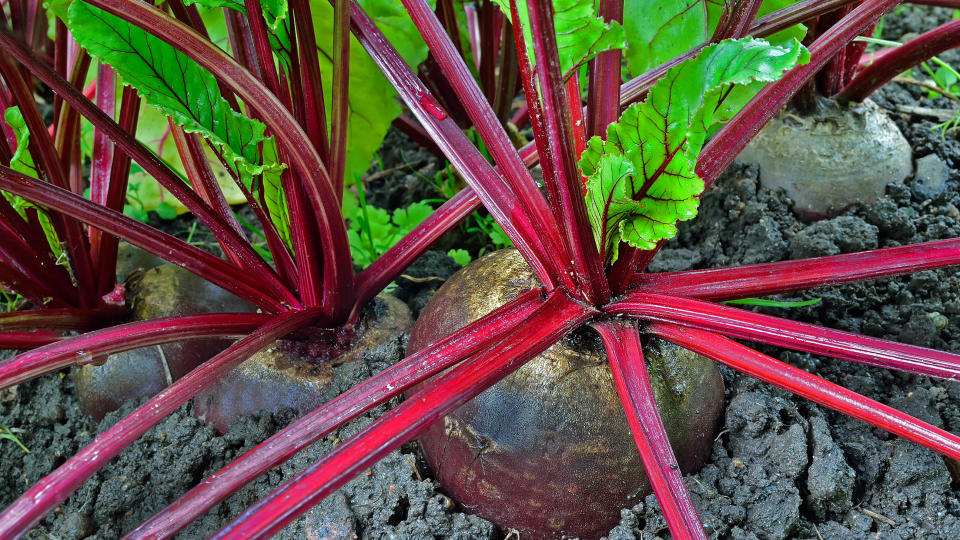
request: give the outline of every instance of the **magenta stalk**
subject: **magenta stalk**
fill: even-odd
[[[536,58],[536,73],[541,99],[542,121],[539,128],[545,131],[544,136],[537,138],[542,164],[547,160],[552,161],[552,176],[543,175],[564,248],[564,253],[569,254],[575,287],[570,292],[580,295],[587,303],[604,304],[610,296],[601,259],[590,226],[574,142],[570,128],[572,124],[567,104],[557,50],[556,33],[553,23],[554,14],[551,2],[529,2],[527,7]],[[578,92],[575,106],[582,111]],[[515,17],[515,26],[519,27],[520,19]],[[520,41],[516,48],[526,46]],[[541,141],[546,142],[546,147],[541,146]]]
[[[39,330],[30,332],[26,331],[22,332],[0,332],[0,350],[15,350],[32,349],[57,342],[63,339],[60,332],[44,330]]]
[[[118,306],[111,306],[93,309],[65,308],[53,308],[15,311],[0,314],[0,332],[5,332],[19,330],[36,330],[40,329],[86,331],[97,328],[117,319],[125,313],[125,308]]]
[[[832,409],[863,421],[955,459],[960,459],[960,437],[916,419],[906,414],[799,369],[764,355],[738,343],[706,331],[669,324],[658,323],[647,327],[646,331],[751,376]]]
[[[125,538],[165,538],[171,536],[245,484],[362,413],[463,359],[496,343],[507,333],[520,326],[544,301],[540,289],[529,292],[431,346],[420,351],[363,382],[285,428],[198,485],[132,532]]]
[[[241,313],[216,313],[154,319],[118,325],[69,338],[58,338],[56,342],[29,351],[0,362],[0,390],[70,366],[88,364],[103,358],[107,355],[143,347],[178,341],[224,336],[243,336],[269,321],[268,315]]]
[[[360,308],[385,287],[444,234],[461,222],[480,206],[480,202],[471,187],[462,190],[443,204],[411,232],[389,249],[367,268],[358,274],[355,283],[355,300],[352,318],[358,316]]]
[[[108,430],[97,436],[93,442],[29,489],[0,515],[0,538],[14,538],[24,534],[71,494],[110,460],[150,428],[215,380],[276,339],[315,321],[320,314],[319,310],[309,309],[302,311],[280,315],[166,388]]]
[[[277,138],[278,144],[287,149],[291,166],[301,174],[306,193],[316,215],[323,248],[323,304],[326,315],[336,319],[349,307],[348,290],[352,284],[353,274],[345,226],[340,213],[339,197],[335,194],[327,171],[307,136],[288,110],[252,75],[232,58],[189,27],[147,4],[128,0],[91,0],[91,4],[143,28],[151,28],[157,37],[175,46],[230,87],[262,120]]]
[[[528,319],[528,325],[518,328],[496,346],[475,355],[399,405],[253,507],[213,537],[218,539],[265,538],[277,531],[366,468],[421,432],[444,415],[504,377],[591,316],[593,311],[569,299],[564,293],[557,291]]]
[[[646,367],[636,323],[631,321],[607,321],[593,325],[603,340],[615,384],[647,474],[672,535],[676,538],[703,539],[707,538],[700,519],[694,507],[659,413]]]
[[[568,283],[571,279],[556,265],[551,253],[562,252],[548,249],[560,245],[559,234],[545,201],[530,177],[535,193],[530,204],[522,204],[506,177],[492,167],[467,138],[456,123],[439,106],[428,90],[410,70],[358,4],[351,4],[354,33],[410,109],[464,179],[477,193],[479,197],[531,265],[540,280],[550,289],[558,283]],[[544,220],[538,221],[531,216],[531,209],[541,208],[539,215]],[[436,22],[432,12],[424,7],[429,18]],[[472,88],[480,93],[473,80],[469,79]],[[521,162],[520,166],[528,178],[529,173]],[[545,237],[550,244],[545,246],[541,237]],[[495,129],[503,130],[497,122]]]
[[[284,289],[270,269],[243,238],[239,236],[191,190],[185,187],[182,181],[155,155],[146,149],[129,133],[120,127],[76,89],[42,62],[36,56],[5,31],[0,31],[0,45],[18,61],[29,69],[33,75],[52,88],[70,105],[113,140],[117,147],[134,158],[145,171],[153,176],[206,225],[217,238],[226,241],[235,252],[242,255],[249,272],[256,274],[261,281],[261,286],[267,285],[278,297],[284,297]]]
[[[68,191],[23,175],[0,165],[0,189],[17,194],[29,200],[60,212],[127,241],[205,278],[223,288],[266,308],[279,312],[300,304],[289,291],[279,299],[272,296],[271,292],[264,290],[264,284],[240,269],[198,248],[119,213],[98,205]]]
[[[512,237],[519,249],[534,256],[527,256],[542,282],[550,286],[554,281],[571,286],[569,277],[563,268],[550,268],[558,265],[553,254],[564,253],[560,232],[547,203],[490,106],[486,102],[482,92],[429,6],[421,0],[404,0],[404,4],[427,43],[434,58],[449,81],[501,171],[495,177],[496,184],[503,184],[502,194],[484,203],[487,209],[500,215],[497,221],[503,226],[519,221],[514,227],[523,233],[520,243]],[[424,128],[431,121],[416,110],[423,108],[420,97],[427,96],[435,103],[425,88],[409,97],[402,87],[392,80],[391,81],[411,108],[416,112]],[[362,9],[353,1],[355,25]],[[504,206],[521,206],[525,211],[516,212]],[[539,275],[544,264],[551,272],[546,276]],[[531,251],[526,245],[537,246],[542,243],[544,247]],[[471,185],[482,197],[484,193],[477,185]],[[409,71],[404,63],[395,67]],[[453,163],[449,153],[444,152]],[[458,172],[465,174],[459,167]]]
[[[668,322],[717,332],[728,336],[861,363],[868,365],[952,380],[960,380],[960,355],[807,324],[695,299],[646,293],[630,292],[622,300],[607,307],[608,312],[625,314],[647,320]]]
[[[836,97],[861,102],[882,86],[900,74],[942,52],[960,46],[960,19],[956,19],[928,31],[874,60],[871,64],[860,71],[856,76]]]
[[[704,270],[664,273],[634,274],[632,281],[633,289],[710,300],[723,300],[785,293],[820,287],[887,277],[960,264],[960,239],[946,239],[905,246],[886,248],[863,252],[789,261]]]

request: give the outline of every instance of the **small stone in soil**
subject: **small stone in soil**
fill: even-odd
[[[950,171],[947,165],[940,157],[935,154],[930,154],[916,160],[916,169],[913,180],[910,185],[914,195],[920,201],[927,199],[935,199],[945,190]]]

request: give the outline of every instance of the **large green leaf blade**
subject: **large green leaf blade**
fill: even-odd
[[[631,75],[636,76],[710,40],[723,12],[725,0],[624,0],[624,28],[626,36],[627,48],[625,55]],[[793,39],[800,40],[806,31],[802,25],[796,25],[766,38],[770,43],[781,44]],[[763,0],[758,16],[789,6],[798,0]]]
[[[739,89],[759,90],[764,84],[777,80],[788,70],[799,64],[806,64],[809,60],[809,52],[796,39],[782,45],[771,45],[766,40],[748,38],[737,40],[729,40],[709,48],[712,59],[699,61],[705,66],[701,70],[704,92],[700,95],[704,102],[697,107],[694,116],[694,125],[689,135],[695,157],[699,152],[705,138],[713,127],[732,118],[747,103],[729,99]],[[686,96],[692,99],[698,91],[694,90]]]
[[[258,174],[278,164],[262,164],[258,146],[267,140],[264,125],[233,110],[220,93],[215,77],[175,48],[140,28],[82,1],[74,1],[69,9],[68,24],[75,39],[91,53],[116,69],[125,84],[133,86],[149,104],[169,116],[186,131],[201,134],[222,151],[225,157],[245,174]]]
[[[695,173],[696,162],[708,132],[716,123],[727,120],[731,111],[725,108],[725,97],[733,86],[777,80],[786,70],[809,59],[808,51],[795,41],[786,46],[774,46],[762,40],[744,39],[724,41],[706,48],[698,56],[671,69],[651,90],[646,101],[629,107],[617,122],[608,126],[607,141],[592,137],[581,157],[580,168],[587,179],[587,207],[599,246],[609,263],[617,259],[616,247],[621,240],[638,249],[653,249],[659,241],[676,235],[676,222],[695,217],[704,183]]]
[[[631,74],[636,76],[705,42],[710,37],[709,10],[718,7],[722,9],[724,0],[626,0],[624,4],[624,25],[627,43],[626,57]]]
[[[608,50],[621,49],[625,46],[623,26],[616,22],[606,22],[599,18],[594,0],[553,0],[554,14],[554,29],[556,33],[558,53],[562,73],[567,77],[574,70],[597,55]],[[516,0],[517,9],[520,16],[529,58],[533,63],[534,55],[526,0]],[[511,17],[510,0],[493,0],[501,9],[507,17]]]

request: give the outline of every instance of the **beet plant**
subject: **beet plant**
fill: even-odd
[[[235,58],[210,43],[190,6],[166,4],[180,21],[147,4],[126,0],[96,0],[71,6],[138,40],[134,54],[117,57],[116,70],[131,57],[172,59],[183,86],[217,96],[201,117],[216,120],[199,130],[240,181],[248,174],[275,265],[267,265],[231,227],[216,187],[206,180],[196,151],[190,189],[129,134],[63,78],[14,31],[0,32],[3,49],[151,174],[181,191],[184,203],[225,243],[229,260],[216,258],[55,185],[0,168],[0,188],[162,256],[261,307],[259,314],[209,314],[133,323],[77,336],[27,352],[0,364],[0,380],[5,386],[104,354],[203,334],[247,335],[149,400],[29,490],[0,516],[0,537],[22,536],[100,467],[167,414],[277,338],[310,339],[334,352],[349,342],[363,306],[433,241],[482,202],[517,247],[515,298],[471,322],[452,323],[408,357],[306,415],[191,490],[128,536],[168,537],[248,481],[372,407],[408,390],[407,399],[228,525],[216,537],[247,538],[271,535],[369,466],[560,341],[599,335],[614,385],[647,476],[675,538],[705,538],[661,418],[642,346],[656,337],[959,459],[959,437],[734,342],[735,338],[947,379],[960,376],[959,355],[819,327],[734,308],[717,302],[901,274],[960,263],[957,239],[814,259],[731,268],[659,274],[644,272],[659,247],[676,232],[676,222],[695,217],[698,198],[749,141],[811,78],[898,1],[801,2],[754,20],[761,2],[750,0],[702,5],[721,9],[717,32],[620,85],[621,49],[638,35],[617,24],[631,4],[617,1],[500,2],[512,22],[518,64],[536,144],[518,152],[432,7],[421,0],[403,1],[447,85],[452,89],[495,163],[488,162],[367,14],[384,6],[334,1],[331,129],[327,130],[309,12],[319,4],[289,2],[291,57],[273,48],[281,25],[277,3],[230,3]],[[364,271],[354,276],[340,202],[345,166],[346,73],[350,54],[348,29],[356,37],[428,135],[469,185]],[[289,248],[262,195],[273,137],[289,221]],[[847,6],[852,8],[803,49],[788,37],[773,44],[757,38]],[[576,71],[583,66],[612,84],[589,84],[585,111]],[[527,168],[539,156],[545,196]],[[445,324],[444,315],[417,323],[428,329]],[[241,110],[261,124],[239,121]],[[232,118],[248,127],[235,133]]]
[[[909,145],[890,118],[868,98],[880,86],[943,51],[960,46],[960,22],[952,20],[926,32],[899,46],[866,53],[867,37],[850,44],[841,53],[835,56],[791,102],[790,106],[760,133],[743,152],[742,159],[759,164],[761,184],[771,188],[783,187],[795,202],[794,211],[802,217],[815,219],[832,216],[856,203],[871,203],[882,195],[888,182],[901,182],[913,173],[912,153]],[[838,21],[851,5],[830,13],[826,13],[805,22],[808,27],[807,39],[814,39]],[[956,7],[960,4],[948,2],[917,2]]]
[[[193,41],[192,54],[207,61],[199,62],[141,28],[151,24],[127,22],[90,3],[52,3],[57,20],[53,42],[26,40],[30,20],[47,20],[40,4],[18,5],[2,36],[6,58],[5,96],[15,95],[26,122],[11,121],[8,162],[0,188],[19,205],[21,214],[5,213],[4,287],[22,293],[28,302],[4,321],[5,346],[18,349],[48,345],[2,363],[3,387],[69,366],[93,367],[109,355],[154,345],[181,349],[202,338],[246,336],[200,370],[167,389],[61,471],[69,482],[83,481],[84,473],[67,472],[108,446],[114,454],[165,413],[203,390],[207,418],[223,430],[233,419],[225,416],[290,405],[306,410],[316,407],[319,382],[288,381],[263,401],[227,396],[212,381],[240,379],[234,387],[252,384],[244,376],[265,377],[253,383],[259,391],[291,362],[280,353],[293,351],[319,365],[301,365],[298,374],[307,374],[349,357],[352,346],[372,343],[378,333],[402,330],[403,325],[380,320],[398,304],[388,300],[372,320],[362,309],[434,240],[478,206],[467,196],[456,197],[383,257],[355,275],[341,206],[343,186],[365,169],[400,106],[380,103],[393,93],[369,58],[349,54],[349,13],[323,4],[205,3],[225,7],[224,15],[175,2],[168,14],[141,5],[181,37],[164,36],[177,44]],[[109,326],[126,308],[114,274],[118,238],[188,270],[173,281],[195,281],[180,300],[173,300],[176,315],[157,318],[155,300],[146,300],[149,320]],[[226,257],[220,258],[120,213],[131,161],[173,194],[217,239]],[[169,368],[184,359],[203,360],[179,350],[152,373],[129,369],[130,356],[110,359],[124,375],[87,384],[84,370],[78,386],[95,388],[89,409],[97,414],[137,394],[119,388],[129,383],[156,392],[152,379],[175,379],[184,373]],[[77,267],[84,259],[67,251],[57,262],[45,238],[62,231],[60,219],[82,234],[112,242],[111,261],[103,262],[107,295],[100,300],[97,281],[89,282]],[[59,135],[65,150],[55,147],[42,120],[31,89],[36,81],[53,92],[65,118],[90,121],[97,133],[87,179],[78,135]],[[167,135],[175,141],[175,154],[155,153],[136,137],[141,98],[170,120]],[[217,180],[222,174],[248,199],[267,243],[266,259],[248,241]],[[405,37],[413,33],[401,7],[385,2],[375,6],[406,56],[419,63],[426,48]],[[289,339],[259,356],[256,370],[229,370],[279,337]],[[104,61],[98,79],[85,94],[80,92],[93,56]],[[104,330],[61,341],[60,330],[87,330],[103,326]],[[230,39],[234,58],[210,42],[216,34]],[[124,84],[117,121],[113,120],[118,75]],[[336,39],[320,45],[315,36],[326,28]],[[218,302],[202,289],[215,289],[233,300]],[[255,306],[260,313],[236,313],[238,303]],[[79,293],[98,296],[66,309]],[[50,180],[71,170],[74,184]],[[60,296],[31,288],[34,281],[54,289]],[[32,520],[50,508],[31,504]],[[232,311],[227,313],[190,314],[186,303],[201,311]],[[63,77],[71,53],[72,82]],[[47,47],[59,51],[52,62],[44,54]],[[40,326],[44,331],[27,334],[18,331]],[[92,248],[76,243],[81,256]],[[251,23],[243,11],[256,10]],[[89,183],[91,199],[81,196]]]
[[[297,182],[279,158],[283,151],[258,119],[243,116],[235,93],[220,89],[215,77],[167,44],[88,5],[55,3],[50,9],[59,17],[53,48],[72,47],[76,61],[71,76],[82,84],[92,56],[113,62],[127,88],[121,99],[120,123],[112,123],[88,101],[77,107],[64,106],[64,115],[77,125],[83,108],[97,131],[89,184],[94,203],[102,199],[120,209],[130,170],[130,156],[117,152],[117,164],[111,158],[117,137],[136,149],[136,165],[153,177],[182,202],[216,237],[230,264],[142,225],[154,239],[132,242],[197,273],[167,268],[144,276],[136,289],[160,291],[159,297],[133,299],[133,319],[167,318],[204,311],[282,311],[341,294],[320,285],[321,260],[315,211],[308,207],[306,188],[281,189]],[[224,17],[207,24],[195,6],[171,6],[173,13],[205,34],[234,35],[234,50],[252,52],[260,42],[259,56],[241,56],[255,73],[278,72],[267,82],[274,104],[287,110],[286,120],[301,126],[298,144],[311,141],[304,151],[315,158],[324,153],[339,187],[364,169],[399,107],[385,107],[375,102],[378,97],[390,100],[391,90],[368,59],[352,61],[345,51],[336,65],[318,61],[333,45],[318,50],[313,33],[331,24],[327,17],[304,15],[299,42],[289,39],[296,23],[286,6],[265,6],[267,26],[252,28],[238,16],[244,6],[234,3]],[[181,344],[175,343],[110,359],[101,368],[104,350],[83,351],[84,365],[78,378],[82,406],[98,417],[128,399],[155,392],[226,346],[220,340]],[[168,164],[135,139],[140,96],[170,121],[165,137],[173,140],[177,162]],[[260,223],[269,249],[269,263],[249,244],[216,179],[222,175],[248,198]],[[353,329],[361,313],[350,304],[364,295],[369,299],[380,289],[376,278],[352,300],[327,300],[341,305],[331,315]],[[315,198],[328,195],[325,210],[337,224],[324,243],[330,245],[336,237],[344,255],[351,253],[342,243],[341,197],[310,191]],[[100,109],[113,112],[116,80],[112,68],[103,63],[104,78],[94,85]],[[73,143],[59,157],[74,170],[73,193],[82,193],[80,138],[60,135]],[[106,234],[103,242],[109,275],[96,276],[113,288],[117,238]],[[320,75],[338,71],[334,102],[324,102]],[[334,264],[328,254],[327,274],[352,274],[349,257]],[[342,117],[333,123],[337,142],[331,144],[323,113],[326,108]],[[417,59],[425,48],[402,39],[402,25],[396,26],[407,55]],[[222,331],[202,325],[190,332],[202,335],[223,335]],[[75,256],[59,272],[81,275]],[[123,297],[117,293],[103,297],[121,305],[113,309],[122,313]],[[350,76],[365,91],[348,96]],[[315,355],[339,355],[337,347],[320,348]],[[353,339],[348,333],[332,341],[346,346]],[[12,30],[17,33],[29,18],[12,21]],[[46,19],[47,14],[36,5],[32,17]],[[402,10],[394,9],[388,21],[402,19]],[[18,103],[32,102],[32,94],[25,92]],[[246,274],[240,280],[228,276],[241,269]],[[57,66],[50,66],[45,75],[57,76]],[[338,277],[340,289],[353,278]],[[90,235],[99,239],[104,234],[92,227]],[[309,51],[300,66],[299,49]],[[383,272],[382,264],[368,275]],[[91,51],[76,47],[76,39]],[[64,66],[70,53],[62,51]]]

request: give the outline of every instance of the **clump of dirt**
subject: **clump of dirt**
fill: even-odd
[[[364,178],[364,187],[367,203],[375,207],[392,209],[405,207],[424,200],[435,199],[443,196],[432,183],[434,176],[445,166],[445,161],[425,148],[413,144],[406,136],[396,129],[389,129],[378,155],[378,162]]]
[[[901,40],[905,36],[914,36],[918,33],[931,29],[952,19],[954,10],[950,8],[931,7],[908,4],[904,4],[897,7],[893,13],[884,17],[881,27],[881,38],[891,40]]]

